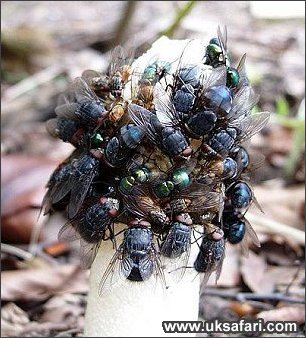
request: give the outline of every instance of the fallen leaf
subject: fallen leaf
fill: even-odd
[[[10,215],[6,217],[2,217],[1,224],[2,241],[7,243],[18,244],[25,244],[29,243],[31,239],[32,233],[37,222],[38,215],[39,213],[39,209],[31,208],[27,208],[22,210],[21,210],[15,214]],[[39,240],[43,239],[44,235],[40,232],[39,236]]]
[[[40,321],[52,322],[59,323],[64,322],[68,323],[73,326],[77,326],[78,318],[84,315],[86,301],[85,296],[77,294],[72,294],[68,293],[63,295],[53,297],[49,300],[43,305],[43,313],[41,317],[40,316]]]
[[[28,207],[40,207],[45,191],[45,186],[50,176],[57,165],[59,161],[56,161],[44,158],[31,158],[23,156],[10,155],[12,156],[1,156],[2,168],[2,172],[1,172],[5,179],[0,181],[2,185],[1,200],[1,208],[2,216],[7,216]]]
[[[245,283],[253,292],[260,293],[270,293],[277,289],[279,285],[280,286],[285,285],[289,285],[295,278],[295,283],[303,283],[304,275],[302,270],[297,273],[298,267],[292,266],[271,266],[266,263],[265,256],[257,255],[251,251],[248,258],[244,257],[241,258],[241,272],[243,279]]]
[[[254,292],[263,293],[268,292],[272,292],[274,287],[274,283],[270,280],[265,278],[266,271],[267,269],[267,265],[264,257],[256,254],[250,250],[248,257],[241,257],[241,266],[240,268],[243,279],[246,285]]]
[[[305,307],[302,305],[296,305],[294,306],[285,306],[281,308],[271,310],[267,311],[263,311],[257,314],[256,318],[261,318],[265,321],[294,321],[298,323],[300,325],[304,323],[305,323]]]
[[[1,274],[2,286],[1,284],[2,300],[8,301],[25,300],[42,300],[47,299],[50,295],[76,292],[85,293],[88,291],[88,272],[79,268],[81,267],[70,265],[65,265],[61,266],[57,266],[48,268],[9,271],[3,271]]]
[[[305,220],[301,216],[300,207],[301,209],[301,204],[305,205],[305,185],[300,185],[289,187],[284,187],[282,182],[277,182],[274,180],[253,188],[256,197],[263,209],[266,217],[299,229],[304,230],[305,228]],[[252,208],[255,212],[259,212],[256,208]]]
[[[3,337],[16,336],[16,333],[27,325],[30,321],[26,312],[24,311],[19,307],[15,304],[10,302],[2,307],[1,310],[1,336]]]
[[[203,294],[202,294],[200,298],[199,310],[199,314],[203,319],[208,320],[212,320],[216,319],[221,320],[236,320],[239,318],[238,317],[235,312],[231,309],[229,305],[230,301],[229,299],[224,299],[220,297],[216,297]]]
[[[40,207],[45,191],[45,186],[51,174],[58,163],[59,162],[45,158],[37,157],[30,157],[19,155],[2,156],[2,174],[1,181],[2,185],[1,200],[1,219],[2,241],[10,243],[29,243],[33,230],[37,222]],[[44,236],[41,235],[40,240]]]
[[[280,243],[275,241],[271,240],[271,236],[268,240],[261,242],[261,244],[260,253],[265,256],[266,259],[269,264],[273,264],[285,266],[293,266],[298,257],[295,251],[289,246],[287,242]]]

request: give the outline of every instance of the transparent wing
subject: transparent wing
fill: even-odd
[[[58,96],[57,103],[58,106],[69,103],[76,102],[75,92],[74,92],[72,83],[73,82],[69,83],[67,87],[63,93]]]
[[[261,246],[260,242],[255,231],[248,220],[246,218],[245,221],[247,227],[246,230],[247,234],[251,239],[256,246],[259,247]]]
[[[252,114],[251,116],[247,116],[247,117],[241,120],[239,120],[229,124],[230,127],[233,127],[237,129],[240,134],[239,136],[238,134],[238,140],[240,143],[245,141],[249,139],[254,135],[256,134],[266,126],[268,122],[270,117],[270,113],[268,112],[262,112],[260,113]]]
[[[92,182],[97,173],[98,163],[98,161],[93,169],[89,170],[91,171],[87,171],[83,174],[79,175],[74,175],[71,180],[71,194],[69,203],[68,208],[68,214],[69,218],[71,218],[75,216],[81,207]]]
[[[81,76],[87,84],[89,86],[93,85],[92,84],[92,80],[95,78],[99,78],[102,77],[102,73],[98,72],[94,70],[86,69],[88,70],[83,71]]]
[[[201,88],[201,96],[206,93],[206,91],[210,88],[214,86],[225,85],[226,83],[226,67],[224,66],[219,66],[221,67],[214,68],[212,69],[208,68],[203,71],[200,78]]]
[[[158,253],[154,246],[154,244],[152,244],[152,248],[150,253],[150,257],[149,259],[153,261],[153,266],[154,270],[153,271],[156,281],[160,280],[162,284],[163,289],[166,289],[167,287],[166,281],[163,269],[163,266]]]
[[[98,291],[99,296],[103,295],[105,291],[110,291],[112,287],[120,281],[124,280],[128,277],[132,270],[133,265],[132,264],[132,260],[128,257],[124,257],[123,250],[123,245],[122,243],[113,256],[100,281]]]
[[[257,247],[260,247],[261,245],[259,240],[255,231],[248,220],[244,218],[245,219],[243,219],[246,225],[246,232],[244,237],[241,243],[240,242],[240,247],[243,255],[246,257],[248,257],[249,253],[249,247],[250,243],[254,243]]]
[[[246,73],[245,63],[246,61],[246,54],[244,54],[240,60],[238,66],[237,65],[237,70],[239,74],[239,86],[248,86],[250,83]]]
[[[98,97],[82,77],[78,77],[73,81],[72,86],[72,87],[75,93],[76,98],[78,103],[86,102],[90,100],[98,101],[100,102],[101,101]]]
[[[174,80],[173,82],[174,88],[178,88],[177,87],[179,83],[184,84],[184,83],[180,77],[179,74],[180,70],[188,65],[188,60],[185,54],[187,48],[193,40],[189,40],[184,47],[179,57],[178,58],[178,62],[176,70],[173,75]]]
[[[81,238],[80,241],[80,248],[81,264],[82,268],[86,269],[90,268],[97,254],[100,244],[100,242],[96,243],[88,243]]]
[[[223,259],[224,261],[225,253],[225,248],[226,247],[222,246],[223,250],[220,258],[216,262],[212,256],[210,257],[210,261],[208,264],[207,271],[204,272],[204,276],[202,282],[205,286],[206,285],[210,277],[213,272],[216,272],[216,283],[222,271]],[[218,245],[219,242],[215,242],[214,245]]]
[[[221,30],[220,26],[218,26],[217,31],[218,38],[222,51],[225,57],[227,53],[227,28],[225,25],[223,28],[223,33]]]
[[[139,202],[135,196],[130,195],[128,196],[124,196],[123,199],[123,204],[128,211],[138,217],[143,218],[147,215],[145,213],[139,206]]]
[[[58,137],[57,122],[58,122],[57,118],[54,118],[47,120],[46,125],[46,129],[50,135],[57,138]]]
[[[61,241],[70,242],[78,240],[80,240],[81,237],[79,233],[73,225],[72,225],[70,221],[67,221],[60,229],[58,235],[58,240]]]
[[[215,282],[217,285],[217,282],[220,277],[222,270],[224,260],[225,256],[225,250],[224,250],[221,258],[216,268],[216,277]]]
[[[249,114],[256,104],[258,102],[259,96],[254,93],[253,89],[249,86],[242,86],[238,91],[233,97],[233,100],[232,107],[229,113],[228,118],[230,122],[238,119],[242,117],[242,118],[247,114]]]
[[[130,117],[135,124],[144,130],[147,136],[153,143],[157,145],[158,143],[158,134],[159,134],[156,128],[152,122],[153,118],[157,120],[157,118],[154,114],[142,107],[138,105],[134,104],[129,104],[128,109]]]
[[[172,102],[169,94],[168,94],[160,83],[157,83],[154,88],[154,102],[156,113],[157,116],[163,126],[175,126],[179,125],[180,120],[175,108]]]
[[[116,46],[112,51],[110,57],[110,61],[109,74],[111,78],[117,71],[121,71],[124,65],[125,66],[131,65],[131,64],[134,58],[135,52],[134,48],[132,48],[126,49],[121,46]]]
[[[73,178],[72,180],[73,175],[73,171],[72,171],[66,181],[62,182],[58,184],[54,187],[54,192],[52,193],[53,199],[53,203],[56,203],[60,201],[71,191],[73,184]]]
[[[78,118],[76,114],[75,114],[79,107],[79,104],[74,102],[70,103],[65,103],[60,105],[55,108],[55,112],[58,117],[62,117],[63,118],[77,120]]]
[[[221,203],[221,199],[220,194],[216,192],[212,192],[204,193],[202,191],[202,194],[198,196],[190,195],[191,200],[191,204],[188,206],[187,211],[190,212],[202,212],[206,211],[206,210],[220,205]]]
[[[151,211],[158,212],[162,213],[162,211],[158,205],[138,187],[136,186],[133,190],[131,194],[132,195],[124,196],[124,198],[123,198],[126,209],[136,216],[143,218],[147,218],[150,214]]]

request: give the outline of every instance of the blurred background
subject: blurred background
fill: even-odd
[[[278,3],[266,1],[164,1],[102,1],[1,1],[1,17],[2,39],[1,43],[2,63],[1,159],[2,163],[1,180],[1,232],[2,236],[1,257],[2,336],[45,336],[81,336],[88,289],[88,271],[80,270],[77,247],[57,241],[57,232],[66,219],[60,214],[38,218],[40,206],[45,190],[45,185],[56,166],[71,153],[73,147],[48,135],[45,129],[45,121],[53,116],[57,97],[66,87],[70,80],[80,75],[84,69],[106,70],[110,49],[119,44],[133,44],[141,56],[162,34],[175,39],[200,38],[206,43],[214,36],[218,25],[227,25],[228,45],[233,61],[237,62],[242,55],[247,52],[247,72],[254,89],[260,96],[257,111],[269,110],[272,114],[269,126],[251,140],[251,149],[265,155],[265,163],[251,175],[257,199],[264,210],[264,215],[253,207],[248,213],[248,218],[259,235],[262,247],[250,251],[248,258],[243,257],[235,247],[228,246],[222,274],[217,286],[213,281],[200,293],[199,318],[214,319],[263,318],[267,320],[295,320],[300,326],[300,332],[286,336],[303,336],[304,312],[304,240],[305,112],[305,10],[303,1],[283,1]]]

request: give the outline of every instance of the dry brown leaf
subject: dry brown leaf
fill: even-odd
[[[305,280],[305,271],[296,266],[289,267],[269,266],[267,270],[265,275],[265,279],[269,279],[269,280],[273,281],[276,290],[281,290],[285,285],[286,287],[293,282],[293,285],[303,285]]]
[[[29,243],[34,226],[36,225],[40,207],[45,191],[45,186],[50,176],[58,162],[53,160],[39,157],[31,157],[19,155],[2,156],[2,175],[1,180],[2,184],[1,201],[2,202],[1,209],[2,213],[1,220],[2,240],[9,243]]]
[[[273,264],[285,266],[293,266],[298,257],[297,258],[297,253],[289,246],[287,242],[283,242],[281,243],[274,241],[272,241],[270,236],[268,236],[265,241],[262,241],[261,244],[260,253],[265,256],[268,263]]]
[[[267,265],[264,257],[258,255],[251,251],[249,253],[249,257],[241,257],[241,273],[244,281],[250,289],[254,292],[263,293],[268,292],[272,292],[274,287],[274,283],[268,279],[265,278],[266,271],[267,269]]]
[[[305,229],[305,220],[301,216],[300,207],[301,209],[301,204],[305,205],[305,186],[301,185],[290,187],[283,187],[281,182],[277,182],[273,181],[254,187],[255,196],[260,203],[265,213],[265,217],[270,218],[281,223],[303,230]],[[254,212],[258,212],[257,208],[253,208]]]
[[[256,318],[261,318],[265,321],[295,321],[300,325],[304,323],[305,321],[305,307],[302,305],[296,305],[292,306],[285,306],[281,308],[276,309],[267,311],[263,311],[257,314]]]
[[[13,303],[8,303],[1,308],[1,337],[15,336],[17,331],[22,330],[30,321],[26,312],[24,311],[15,304]]]
[[[38,215],[39,213],[39,209],[31,208],[28,208],[21,210],[15,214],[6,217],[2,217],[1,224],[2,240],[7,243],[22,244],[26,244],[30,242],[32,234],[34,227],[37,222]],[[43,235],[41,232],[39,235],[39,240],[43,239]]]
[[[84,296],[77,294],[68,294],[70,293],[62,295],[53,297],[43,305],[44,312],[40,318],[40,321],[49,322],[59,323],[64,322],[68,323],[72,325],[76,325],[79,317],[84,315],[85,301]]]
[[[58,161],[56,161],[44,158],[30,158],[25,156],[10,155],[1,157],[2,166],[1,177],[2,190],[1,197],[2,207],[1,205],[2,216],[7,216],[28,207],[39,207],[45,192],[45,186],[50,176],[58,163]]]
[[[212,320],[216,319],[223,320],[236,320],[239,318],[238,317],[234,311],[230,308],[229,303],[230,305],[230,300],[219,297],[210,296],[208,295],[202,294],[200,298],[199,310],[199,314],[203,319],[208,320]]]
[[[2,285],[1,289],[2,293],[2,300],[10,301],[21,300],[43,300],[47,298],[51,295],[62,293],[71,293],[75,292],[84,293],[88,292],[88,272],[79,268],[78,266],[68,265],[64,265],[62,266],[58,266],[47,268],[34,269],[10,271],[4,271],[1,273]]]
[[[271,266],[267,265],[264,257],[256,254],[251,251],[248,258],[244,257],[241,258],[241,272],[243,279],[245,283],[253,292],[260,293],[270,293],[277,289],[280,286],[289,285],[295,278],[295,284],[299,283],[299,284],[303,283],[304,279],[303,271],[302,270],[297,273],[298,267],[292,266]]]

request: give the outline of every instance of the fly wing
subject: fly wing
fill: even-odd
[[[214,86],[226,85],[226,67],[222,66],[216,68],[212,69],[209,68],[204,70],[201,75],[200,81],[201,85],[201,95],[199,96],[205,95],[206,91],[210,88]]]
[[[155,122],[159,122],[156,116],[148,110],[138,105],[134,104],[129,104],[128,109],[130,117],[134,123],[138,126],[145,132],[147,136],[154,144],[158,145],[158,138],[159,132],[156,128],[156,123],[152,123],[153,119],[157,119],[156,120]]]
[[[82,77],[89,87],[90,85],[91,87],[93,78],[99,78],[103,75],[102,74],[94,70],[86,69],[88,70],[83,71],[82,76]]]
[[[238,66],[237,65],[237,70],[239,74],[239,86],[248,86],[250,84],[246,73],[245,64],[246,58],[246,54],[244,54],[240,60]]]
[[[230,124],[230,126],[236,128],[240,134],[238,137],[238,139],[240,143],[246,141],[256,134],[266,126],[268,122],[270,117],[270,113],[268,112],[262,112],[260,113],[252,114],[251,116],[247,116],[247,117],[241,120],[239,120]]]
[[[243,256],[248,257],[249,255],[249,249],[250,243],[252,243],[259,247],[261,246],[260,242],[255,231],[248,220],[244,218],[244,220],[246,227],[246,232],[244,237],[242,241],[239,245]]]
[[[67,195],[70,193],[73,186],[73,173],[72,171],[69,175],[69,176],[66,181],[61,183],[62,184],[57,184],[54,188],[54,193],[52,193],[53,197],[53,203],[56,203],[60,201]]]
[[[217,31],[218,38],[222,51],[224,55],[224,57],[227,53],[227,28],[225,25],[222,33],[220,26],[218,26]]]
[[[123,67],[131,65],[132,62],[134,58],[135,53],[135,49],[134,48],[130,48],[126,49],[121,46],[116,46],[112,51],[110,57],[110,61],[109,74],[111,78],[117,71],[122,71]]]
[[[179,117],[169,95],[160,83],[157,83],[154,88],[154,102],[156,113],[157,116],[163,126],[178,126],[180,121]]]
[[[99,102],[102,102],[82,77],[78,77],[72,82],[73,89],[75,93],[76,98],[78,103],[86,102],[92,100]]]
[[[121,281],[125,280],[129,276],[131,272],[133,267],[133,263],[131,258],[125,255],[123,245],[122,243],[113,256],[100,281],[99,286],[98,292],[100,296],[106,292],[111,290],[114,285]]]
[[[86,269],[90,268],[97,254],[100,245],[100,241],[99,243],[88,243],[82,239],[80,239],[80,248],[81,262],[81,266],[85,269]]]
[[[69,218],[73,218],[77,213],[80,209],[82,205],[91,184],[94,178],[97,174],[98,165],[100,164],[96,160],[95,166],[89,170],[87,170],[81,174],[78,173],[73,176],[71,186],[71,194],[69,203],[68,208],[68,214]]]
[[[249,114],[251,110],[255,107],[256,103],[258,102],[259,96],[254,93],[253,89],[249,86],[242,86],[238,91],[233,97],[233,102],[232,107],[229,113],[229,122],[234,121],[242,118]]]
[[[59,231],[58,235],[58,239],[59,241],[63,241],[70,242],[78,240],[81,238],[79,233],[76,228],[72,225],[70,221],[68,221],[63,225]]]

